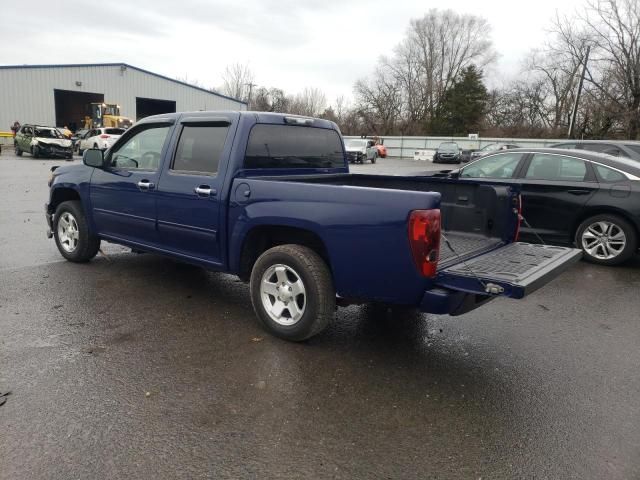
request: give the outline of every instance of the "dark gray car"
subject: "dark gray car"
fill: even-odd
[[[635,160],[640,161],[640,142],[626,141],[602,140],[575,140],[553,145],[552,148],[557,148],[583,150],[593,152],[602,153],[618,157],[629,158]]]

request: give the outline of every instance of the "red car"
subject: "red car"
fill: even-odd
[[[380,144],[376,144],[375,146],[376,150],[377,148],[378,156],[382,158],[386,158],[387,156],[387,150],[384,144],[378,143]]]

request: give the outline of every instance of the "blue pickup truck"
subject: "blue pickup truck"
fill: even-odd
[[[258,319],[269,332],[288,340],[301,341],[321,332],[333,318],[336,305],[370,302],[414,307],[424,312],[458,315],[469,311],[498,296],[521,298],[550,281],[582,255],[578,249],[518,243],[520,197],[517,185],[434,178],[350,174],[343,141],[336,124],[325,120],[269,113],[243,112],[196,112],[159,115],[145,119],[132,126],[109,151],[86,150],[82,165],[64,166],[51,171],[49,200],[45,206],[49,238],[53,237],[62,256],[73,262],[87,262],[97,254],[102,240],[124,245],[136,251],[155,252],[212,270],[231,272],[250,284],[251,299]]]

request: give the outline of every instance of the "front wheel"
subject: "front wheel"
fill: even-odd
[[[373,156],[371,161],[373,165],[374,163],[375,165],[377,158],[377,154],[373,154],[375,155]]]
[[[40,154],[40,150],[38,146],[33,146],[31,149],[32,156],[35,158],[39,158]]]
[[[22,151],[18,146],[16,143],[15,148],[15,155],[19,157],[22,156]]]
[[[256,262],[251,273],[250,288],[252,303],[257,316],[263,326],[274,335],[287,340],[300,341],[307,339],[321,332],[329,323],[333,316],[335,308],[335,292],[328,266],[316,252],[305,246],[291,244],[274,247],[263,253]]]
[[[636,252],[638,245],[637,233],[632,225],[623,218],[613,214],[601,214],[586,219],[578,228],[576,235],[576,245],[583,250],[585,260],[602,265],[618,265],[628,260]]]
[[[53,232],[56,244],[62,256],[70,261],[80,263],[87,262],[97,255],[100,247],[100,239],[90,234],[82,207],[80,201],[67,201],[60,204],[56,210],[53,221]]]

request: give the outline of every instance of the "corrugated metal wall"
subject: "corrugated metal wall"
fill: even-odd
[[[122,115],[136,119],[136,97],[175,101],[177,111],[217,110],[246,110],[246,104],[144,72],[129,66],[70,66],[31,68],[0,68],[0,131],[7,131],[16,119],[22,123],[55,124],[54,89],[104,94],[104,102],[120,104]],[[75,82],[81,82],[82,86],[77,86]]]

